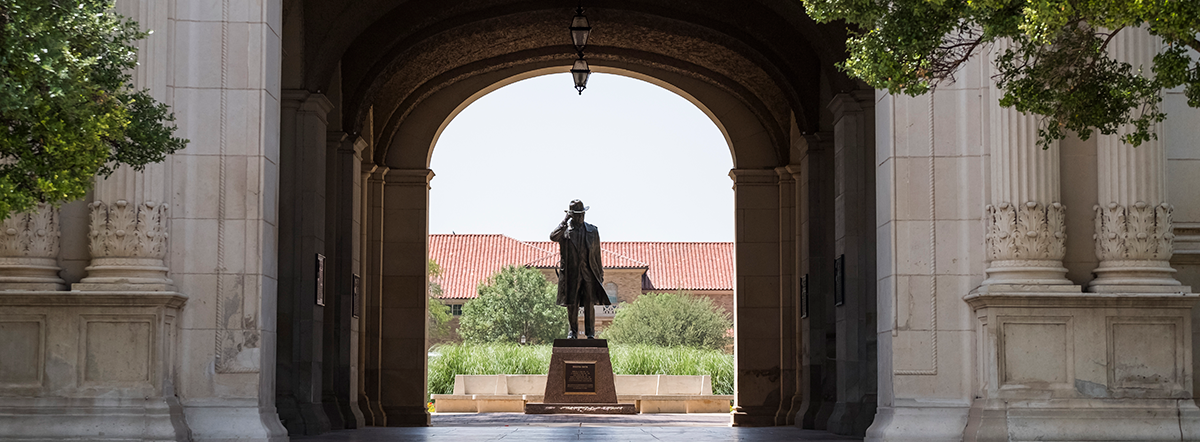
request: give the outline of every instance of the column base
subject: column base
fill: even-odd
[[[963,441],[994,442],[1014,440],[1064,441],[1167,441],[1196,440],[1200,433],[1200,410],[1191,399],[1078,399],[1011,401],[978,399],[972,407],[969,423]]]
[[[184,405],[184,413],[192,433],[193,441],[200,442],[285,442],[289,440],[287,431],[280,422],[274,407],[258,406],[258,399],[207,399],[203,401],[190,401]]]
[[[914,401],[904,401],[913,402],[911,406],[889,407],[879,407],[874,421],[866,433],[864,441],[871,442],[958,442],[963,441],[963,433],[968,421],[969,407],[964,404],[960,406],[948,403],[942,404],[932,401],[921,403]]]
[[[174,291],[173,281],[167,278],[168,269],[164,266],[162,258],[110,258],[93,258],[92,265],[85,268],[89,275],[77,283],[71,285],[72,290],[85,291]]]
[[[66,283],[58,275],[59,269],[56,258],[6,257],[0,257],[0,286],[0,290],[9,291],[51,291],[66,290]]]
[[[1067,270],[1062,264],[1062,260],[994,260],[985,271],[988,278],[981,284],[986,285],[1015,285],[1038,286],[1070,286],[1074,284],[1065,277]]]
[[[840,435],[864,435],[866,430],[872,423],[877,411],[874,395],[870,395],[859,402],[838,402],[834,405],[833,412],[829,419],[826,430]]]
[[[173,397],[144,399],[22,398],[0,398],[0,440],[120,440],[157,441],[191,441],[192,436],[177,400]]]
[[[769,427],[776,426],[775,417],[778,406],[737,406],[732,413],[732,426],[737,427]]]
[[[1107,293],[1191,293],[1190,287],[1184,286],[1172,276],[1177,271],[1171,267],[1169,261],[1133,260],[1103,260],[1094,271],[1097,278],[1088,283],[1088,290],[1092,292]]]
[[[423,407],[395,407],[383,406],[382,409],[386,416],[386,426],[391,427],[425,427],[431,425],[431,416],[427,409]]]

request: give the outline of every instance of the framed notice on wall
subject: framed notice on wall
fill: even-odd
[[[360,276],[356,274],[352,274],[352,316],[355,318],[359,318],[361,314],[361,280]]]
[[[845,302],[845,258],[844,254],[835,259],[834,268],[834,298],[835,306],[842,306]]]
[[[316,257],[315,287],[316,291],[315,302],[317,306],[325,306],[324,282],[325,262],[325,256],[318,253]]]

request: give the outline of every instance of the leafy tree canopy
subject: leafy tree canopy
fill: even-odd
[[[141,170],[146,164],[163,161],[166,155],[184,147],[187,141],[172,136],[175,128],[167,106],[152,99],[146,90],[135,91],[128,72],[137,65],[135,42],[148,34],[139,31],[137,23],[112,13],[112,0],[0,0],[0,220],[11,211],[26,211],[40,202],[60,203],[84,197],[96,175],[106,176],[122,164]]]
[[[433,259],[428,259],[427,264],[427,271],[429,279],[429,286],[427,306],[431,337],[438,339],[443,339],[450,333],[451,309],[448,305],[443,304],[440,299],[444,292],[440,284],[440,277],[442,274],[442,270],[439,264]]]
[[[478,287],[479,297],[466,303],[460,321],[458,333],[466,342],[500,342],[519,343],[522,335],[526,336],[526,342],[532,344],[550,343],[556,338],[565,337],[567,330],[566,313],[562,307],[556,305],[556,286],[548,281],[539,270],[518,266],[508,266],[489,277],[487,281]]]
[[[1154,137],[1151,126],[1166,117],[1159,107],[1161,90],[1182,86],[1190,106],[1200,108],[1200,61],[1189,50],[1200,51],[1200,1],[1192,0],[802,0],[813,19],[823,22],[842,20],[852,25],[848,42],[849,57],[840,67],[874,87],[915,96],[949,80],[970,56],[980,55],[996,42],[998,74],[994,78],[1003,94],[1000,105],[1045,117],[1039,132],[1039,144],[1045,147],[1072,131],[1087,140],[1095,130],[1114,135],[1122,125],[1131,124],[1134,130],[1123,135],[1124,141],[1135,146]],[[1113,59],[1108,52],[1114,36],[1143,26],[1164,43],[1151,66],[1135,66]]]
[[[715,349],[721,349],[730,342],[726,332],[734,325],[724,309],[713,304],[710,298],[681,293],[649,293],[639,296],[634,302],[621,306],[609,327],[602,333],[602,337],[623,344],[645,344],[671,347],[680,346]]]

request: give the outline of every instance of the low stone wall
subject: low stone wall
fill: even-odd
[[[640,413],[728,413],[733,395],[712,395],[711,376],[635,375],[616,375],[614,379],[618,403],[632,403]],[[546,385],[547,375],[456,375],[453,394],[432,394],[437,412],[523,412],[525,403],[542,403]]]

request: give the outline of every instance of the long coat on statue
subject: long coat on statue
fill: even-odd
[[[570,236],[579,234],[578,230],[568,230],[567,225],[561,225],[551,233],[550,240],[559,243],[560,253],[560,268],[555,271],[559,277],[557,299],[556,303],[561,306],[566,306],[579,303],[580,293],[584,291],[584,284],[592,284],[593,304],[604,305],[612,305],[603,287],[603,271],[598,227],[584,222],[582,245],[579,241],[572,241]]]

